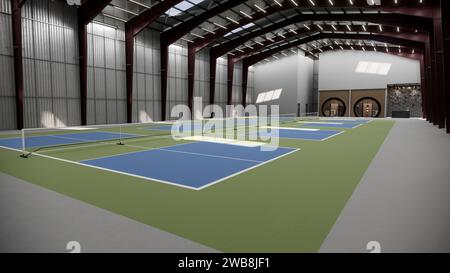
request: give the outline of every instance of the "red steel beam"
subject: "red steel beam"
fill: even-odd
[[[377,52],[385,53],[388,54],[402,57],[420,61],[422,58],[422,51],[414,49],[416,53],[412,54],[412,49],[408,48],[406,52],[404,47],[401,53],[398,47],[388,46],[389,47],[381,46],[375,46]],[[324,46],[319,49],[315,49],[309,52],[306,52],[305,56],[313,56],[324,52],[333,51],[337,51],[341,50],[339,46],[333,44],[333,49],[328,46]],[[350,45],[342,44],[343,49],[348,50],[363,51],[363,47],[365,48],[365,51],[373,51],[373,47],[370,45],[362,46],[356,45]],[[388,49],[388,51],[385,50]]]
[[[348,34],[326,33],[319,33],[321,34],[314,35],[301,39],[295,41],[282,46],[281,46],[244,58],[244,62],[248,63],[250,66],[278,52],[313,41],[323,39],[342,39],[365,40],[370,40],[403,46],[412,48],[420,50],[424,50],[425,44],[423,43],[394,37],[385,35],[375,34]]]
[[[239,38],[235,39],[216,47],[212,48],[210,52],[210,63],[213,63],[217,58],[230,51],[249,40],[254,38],[290,25],[294,23],[310,21],[314,22],[327,20],[332,21],[363,21],[385,25],[389,25],[383,30],[390,31],[389,36],[396,36],[403,39],[408,39],[423,42],[429,37],[423,33],[397,33],[395,28],[399,27],[427,32],[432,27],[432,23],[430,19],[404,15],[388,14],[373,14],[369,15],[353,14],[317,14],[315,15],[298,15],[291,18],[250,33]],[[298,36],[300,34],[286,33],[285,38],[279,37],[273,39],[277,41],[283,41],[287,38]],[[212,76],[210,86],[210,97],[215,91],[215,75]],[[366,31],[380,32],[378,26],[370,26],[366,27]],[[254,49],[248,50],[252,52],[265,47],[267,45],[253,45]],[[234,60],[239,60],[238,56],[245,56],[249,52],[245,52],[236,56]],[[347,30],[345,26],[339,26],[338,30]],[[329,31],[335,31],[328,25]],[[212,65],[209,69],[213,70],[215,69]],[[317,31],[322,31],[318,26]],[[230,66],[234,62],[229,62]],[[197,48],[194,43],[192,46]]]
[[[157,4],[125,23],[125,39],[126,77],[127,113],[127,122],[132,123],[132,111],[133,89],[133,77],[134,55],[134,37],[157,19],[169,9],[180,2],[182,0],[166,0]],[[161,48],[161,118],[165,120],[167,89],[167,74],[168,52],[168,48]]]
[[[233,57],[230,55],[228,55],[227,66],[227,105],[231,105],[232,103],[232,96],[233,82],[234,64]]]
[[[79,63],[80,91],[81,121],[81,125],[87,125],[87,57],[88,53],[87,46],[87,26],[112,0],[85,0],[82,4],[78,9],[78,37]]]
[[[21,12],[21,8],[25,1],[11,0],[12,14],[11,15],[12,20],[13,50],[14,68],[15,90],[16,122],[16,126],[19,130],[23,129],[24,125],[23,115],[24,103],[24,90],[23,73],[22,50],[22,35]]]
[[[444,67],[443,42],[443,38],[441,16],[441,11],[437,11],[433,20],[434,24],[434,59],[434,71],[435,87],[437,94],[437,106],[436,104],[437,112],[437,119],[436,123],[440,129],[445,128],[445,103],[444,80]]]
[[[230,51],[252,39],[277,30],[295,23],[306,22],[320,22],[325,20],[334,21],[361,21],[386,25],[383,29],[383,33],[385,31],[396,33],[396,27],[401,27],[413,30],[420,28],[426,32],[431,28],[431,20],[427,19],[418,18],[411,16],[391,14],[373,14],[369,15],[353,14],[321,14],[319,15],[299,15],[261,29],[257,30],[245,35],[222,44],[211,49],[211,55],[216,58]],[[366,31],[360,27],[355,26],[351,27],[353,32],[380,32],[379,26],[366,26]],[[337,31],[349,32],[346,26],[335,26]],[[324,26],[323,31],[336,31],[330,26]],[[319,27],[313,25],[310,30],[322,31]],[[287,33],[284,35],[288,37],[297,36],[294,33]],[[283,40],[284,38],[279,37],[275,40]],[[423,24],[419,24],[416,20],[420,20]],[[419,34],[417,34],[418,39],[420,39]]]
[[[194,79],[195,57],[196,53],[194,48],[193,47],[189,45],[188,48],[188,106],[191,111],[191,118],[194,118],[193,107],[194,84]]]
[[[211,59],[209,64],[210,66],[210,82],[209,80],[210,88],[209,92],[210,96],[210,105],[213,105],[215,100],[215,87],[216,71],[216,67],[217,59]]]
[[[424,58],[425,68],[425,76],[427,79],[426,83],[427,95],[427,101],[426,99],[427,107],[426,105],[427,113],[427,120],[431,123],[433,123],[434,119],[434,107],[435,109],[434,100],[434,91],[433,87],[432,70],[432,63],[431,58],[432,60],[431,54],[432,50],[431,49],[431,39],[426,43],[425,50]]]
[[[444,75],[447,75],[444,79],[444,87],[446,99],[446,104],[445,108],[446,116],[446,132],[450,134],[450,78],[448,75],[450,75],[450,1],[446,0],[441,0],[441,8],[442,28],[444,47]]]
[[[249,67],[256,63],[281,51],[304,44],[310,42],[317,40],[326,39],[342,39],[365,40],[371,40],[375,41],[388,43],[413,48],[421,51],[425,50],[425,43],[408,40],[399,38],[382,35],[360,34],[334,34],[323,33],[311,36],[301,39],[276,48],[265,51],[255,55],[249,56],[243,59],[243,70],[248,70]],[[233,60],[234,62],[237,60]]]
[[[298,34],[291,32],[286,33],[283,35],[285,38],[278,36],[272,38],[273,42],[268,43],[256,44],[252,45],[253,49],[248,49],[244,48],[241,52],[236,51],[235,49],[238,45],[229,44],[233,46],[233,47],[223,44],[223,47],[221,46],[214,47],[211,51],[210,59],[217,58],[225,54],[231,50],[236,56],[248,54],[250,52],[254,52],[278,42],[283,42],[287,39],[299,36],[299,35],[304,34],[320,32],[335,32],[335,30],[329,25],[325,26],[321,26],[323,30],[322,30],[316,25],[311,25],[310,28],[312,30],[303,29],[303,31],[299,30],[296,31]],[[404,32],[397,32],[395,27],[383,27],[383,31],[380,31],[378,26],[371,25],[366,27],[368,33],[381,34],[385,33],[391,36],[395,36],[401,38],[424,42],[428,39],[428,35],[424,33]],[[343,32],[348,33],[348,29],[344,26],[336,26],[336,32]],[[364,31],[357,31],[356,26],[353,26],[352,33],[360,33]],[[244,43],[252,38],[248,38],[250,39],[243,41],[239,45],[245,44]]]
[[[247,93],[248,83],[248,69],[243,69],[242,73],[242,104],[245,108],[246,107],[247,101]]]
[[[310,14],[301,14],[282,21],[278,24],[271,25],[267,29],[272,28],[275,30],[280,28],[280,27],[303,21],[313,20],[332,21],[361,21],[382,22],[383,24],[403,27],[407,27],[413,25],[419,30],[427,31],[428,27],[428,22],[425,17],[414,16],[406,14]],[[227,25],[227,29],[217,29],[214,34],[212,33],[205,35],[203,39],[199,38],[194,41],[194,45],[198,51],[207,46],[216,40],[222,37],[229,32],[242,26],[280,11],[294,8],[293,3],[289,2],[282,7],[276,5],[266,10],[266,13],[260,12],[253,14],[251,18],[245,17],[238,21],[238,24]],[[354,7],[371,7],[379,10],[385,7],[367,5],[369,1],[365,0],[360,0],[358,6],[356,2]],[[348,3],[342,6],[349,6],[348,1],[340,1]],[[392,5],[394,1],[385,1]],[[307,7],[306,0],[303,6]],[[322,7],[330,7],[325,5]],[[381,17],[386,17],[382,19]]]
[[[180,24],[175,26],[167,31],[161,33],[161,37],[169,44],[173,43],[207,20],[228,10],[240,4],[242,4],[242,0],[230,0],[226,2],[218,5]]]
[[[422,53],[422,57],[420,60],[420,67],[421,83],[422,101],[422,118],[425,118],[426,120],[427,112],[426,104],[427,98],[427,93],[425,81],[426,81],[425,72],[425,66],[424,57]]]

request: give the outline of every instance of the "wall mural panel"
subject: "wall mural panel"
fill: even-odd
[[[391,117],[393,113],[398,112],[409,112],[410,117],[422,117],[422,104],[421,106],[422,99],[421,86],[418,84],[398,84],[394,85],[388,85],[388,116]]]

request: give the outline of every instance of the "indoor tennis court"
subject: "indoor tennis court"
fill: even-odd
[[[0,193],[0,252],[129,252],[190,254],[195,253],[240,253],[257,257],[267,253],[327,253],[450,252],[448,229],[450,210],[448,194],[450,141],[449,96],[449,1],[439,0],[184,0],[0,0]]]

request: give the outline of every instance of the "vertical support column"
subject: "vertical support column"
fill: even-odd
[[[95,17],[98,14],[112,1],[110,0],[84,0],[81,5],[78,9],[78,35],[79,53],[80,93],[81,121],[81,125],[87,125],[87,66],[87,54],[88,56],[87,47],[87,26]]]
[[[194,89],[195,71],[195,59],[196,51],[195,47],[190,44],[188,46],[188,106],[191,111],[191,118],[194,119],[193,106]]]
[[[87,26],[83,23],[79,21],[78,30],[79,54],[79,60],[80,94],[81,118],[81,125],[87,125]]]
[[[211,54],[210,56],[210,88],[209,92],[210,96],[210,105],[213,105],[215,102],[215,91],[216,73],[216,68],[217,60],[215,57],[211,57]]]
[[[431,47],[430,42],[427,42],[425,46],[425,58],[424,56],[425,64],[425,76],[427,79],[426,83],[427,97],[427,107],[426,107],[428,112],[427,116],[427,120],[431,123],[435,122],[434,121],[435,96],[434,91],[433,85],[432,70],[431,63],[432,65],[431,56]]]
[[[161,51],[160,55],[161,59],[161,120],[166,120],[166,114],[167,94],[167,87],[168,65],[168,46],[165,42],[161,41]]]
[[[248,73],[249,67],[243,64],[242,73],[242,104],[245,108],[246,107],[247,99],[248,78]]]
[[[134,36],[132,35],[132,31],[126,30],[125,52],[126,64],[126,96],[127,118],[127,122],[130,123],[132,122],[132,118],[133,84],[133,79],[134,57]]]
[[[16,117],[16,125],[19,130],[23,129],[24,122],[23,121],[24,94],[23,73],[22,50],[22,40],[21,7],[24,4],[17,0],[11,0],[12,14],[12,23],[13,45],[14,70],[15,88]]]
[[[349,96],[348,105],[347,110],[348,108],[348,117],[351,117],[351,110],[350,110],[352,107],[352,89],[350,89],[349,92]]]
[[[437,118],[436,122],[440,129],[445,127],[445,104],[444,81],[443,44],[443,37],[442,28],[441,13],[439,9],[436,9],[435,15],[433,19],[434,46],[435,70],[435,86],[437,98]]]
[[[232,105],[232,97],[233,81],[234,63],[233,57],[230,55],[228,55],[227,70],[227,105]]]
[[[441,12],[443,40],[444,46],[443,45],[444,53],[444,57],[443,61],[444,67],[444,75],[447,75],[444,78],[444,89],[446,100],[445,113],[446,111],[446,129],[447,133],[450,133],[450,78],[448,75],[450,75],[450,1],[446,0],[441,0]]]
[[[420,73],[421,83],[422,103],[422,117],[426,119],[427,119],[428,114],[427,105],[427,97],[428,95],[426,87],[426,83],[425,70],[426,72],[424,56],[423,54],[420,59]]]

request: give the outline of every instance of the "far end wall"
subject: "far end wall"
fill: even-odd
[[[420,83],[420,63],[419,61],[379,52],[345,51],[337,51],[320,54],[319,69],[319,90],[338,90],[361,89],[386,89],[388,84]],[[365,61],[383,63],[391,63],[392,65],[389,74],[385,76],[368,74],[356,73],[355,70],[360,61]]]
[[[314,61],[307,57],[305,57],[303,52],[299,52],[295,55],[290,55],[286,57],[279,56],[279,59],[273,59],[269,62],[260,64],[254,66],[254,101],[256,101],[257,95],[264,92],[282,88],[283,92],[279,100],[263,104],[270,105],[280,105],[280,114],[286,114],[297,113],[297,105],[300,104],[301,112],[305,112],[307,104],[311,105],[314,101],[313,94],[313,77]]]

